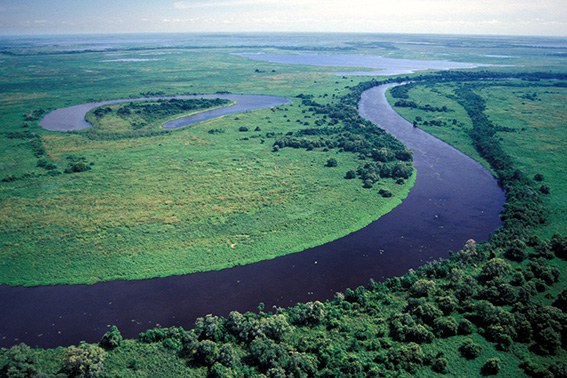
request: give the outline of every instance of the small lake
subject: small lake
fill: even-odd
[[[413,151],[417,176],[416,183],[406,200],[392,211],[366,227],[340,239],[306,251],[248,265],[223,270],[147,280],[106,282],[93,285],[66,285],[26,288],[0,285],[0,302],[3,306],[0,315],[0,346],[8,347],[21,341],[33,346],[48,347],[75,344],[82,340],[96,343],[111,324],[117,325],[125,337],[136,337],[139,332],[158,326],[182,326],[190,328],[197,317],[210,313],[226,316],[231,310],[246,311],[256,309],[261,301],[269,311],[274,306],[289,306],[299,302],[329,299],[337,292],[367,284],[371,278],[379,281],[408,271],[434,259],[446,258],[451,250],[456,251],[470,238],[484,242],[501,223],[499,217],[504,201],[504,195],[493,176],[478,163],[446,144],[408,123],[390,107],[384,95],[388,86],[380,86],[364,92],[359,105],[360,114],[393,134]]]
[[[372,55],[336,54],[278,54],[256,53],[235,53],[235,55],[258,61],[285,64],[298,64],[314,66],[335,67],[344,67],[367,68],[372,70],[362,71],[335,72],[336,75],[378,75],[387,76],[413,73],[418,71],[433,70],[464,69],[492,66],[488,64],[455,62],[440,60],[421,60],[390,58],[380,56]]]

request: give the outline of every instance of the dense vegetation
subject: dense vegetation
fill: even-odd
[[[541,190],[544,174],[529,179],[518,167],[523,157],[509,155],[496,134],[499,129],[486,114],[490,104],[478,94],[478,79],[457,87],[452,98],[465,109],[471,126],[467,132],[480,156],[490,163],[506,191],[507,201],[502,218],[505,224],[487,243],[479,244],[472,240],[447,260],[430,263],[401,277],[339,293],[330,301],[302,303],[287,309],[280,308],[272,313],[260,306],[258,313],[231,313],[225,318],[211,315],[198,319],[193,329],[161,328],[146,331],[136,340],[123,340],[118,329],[114,328],[103,336],[99,345],[83,344],[53,351],[31,350],[22,344],[3,352],[4,374],[32,375],[38,372],[79,376],[163,376],[172,375],[227,377],[264,375],[270,377],[346,376],[357,377],[450,375],[455,376],[494,375],[544,377],[567,377],[566,351],[567,335],[567,290],[564,279],[567,254],[567,238],[563,235],[555,235],[549,239],[539,237],[550,222],[545,190]],[[352,91],[354,98],[376,82],[357,85]],[[421,78],[427,80],[451,79],[450,73]],[[480,81],[485,85],[496,84],[485,77]],[[545,162],[529,169],[545,169]],[[329,133],[324,135],[333,141],[337,134]],[[343,98],[340,103],[348,104],[348,98]],[[551,192],[560,189],[552,185]]]
[[[183,117],[207,109],[230,105],[230,100],[216,99],[167,99],[145,102],[131,102],[119,105],[99,107],[88,113],[85,119],[94,126],[85,132],[90,139],[113,139],[155,136],[171,132],[160,127],[168,120]]]

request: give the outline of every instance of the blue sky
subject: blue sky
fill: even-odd
[[[567,36],[567,0],[323,0],[160,0],[0,0],[0,34],[134,33],[139,32],[373,32],[522,35]]]

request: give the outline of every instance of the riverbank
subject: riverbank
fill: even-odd
[[[208,313],[227,314],[233,310],[243,311],[252,310],[262,301],[267,306],[288,306],[315,298],[321,299],[331,298],[335,292],[367,283],[370,278],[381,280],[404,273],[428,261],[448,257],[448,250],[457,250],[471,237],[477,240],[487,240],[490,234],[500,223],[498,216],[503,199],[502,192],[490,174],[469,158],[436,139],[414,128],[392,110],[383,96],[386,86],[366,92],[360,105],[362,114],[373,122],[400,131],[406,130],[408,136],[421,145],[414,145],[414,161],[418,172],[414,186],[405,200],[377,222],[336,241],[302,252],[266,261],[219,271],[141,281],[116,281],[88,286],[80,285],[33,288],[12,288],[0,285],[0,294],[9,309],[0,321],[8,325],[11,333],[2,335],[8,340],[17,337],[32,345],[49,346],[75,343],[79,340],[96,340],[109,324],[117,324],[125,336],[131,337],[155,324],[166,326],[191,324],[197,317]],[[31,305],[42,310],[40,319],[31,319],[37,312],[28,310]],[[53,298],[67,298],[64,303]]]

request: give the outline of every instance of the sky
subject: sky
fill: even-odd
[[[336,32],[393,33],[469,34],[567,36],[567,0],[322,0],[101,0],[0,0],[0,35],[31,34],[131,33],[176,32]]]

